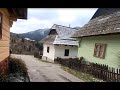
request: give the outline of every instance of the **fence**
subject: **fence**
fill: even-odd
[[[54,61],[57,63],[59,63],[63,65],[76,70],[81,71],[85,73],[91,74],[95,77],[101,79],[105,81],[112,82],[120,82],[120,69],[116,69],[108,66],[109,65],[102,64],[92,63],[87,61],[83,61],[81,57],[81,59],[76,58],[72,59],[73,58],[66,59],[58,58]]]

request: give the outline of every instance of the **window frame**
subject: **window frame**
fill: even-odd
[[[64,56],[70,56],[69,55],[69,49],[65,49]],[[66,51],[68,51],[67,55],[66,55]]]
[[[49,53],[50,49],[49,45],[48,47],[47,45],[47,53]]]
[[[3,16],[1,12],[0,13],[1,20],[0,18],[1,22],[0,20],[0,39],[2,39],[2,28],[3,20]]]
[[[105,54],[107,46],[107,44],[97,43],[95,43],[94,52],[93,56],[99,58],[104,59],[105,58]],[[101,48],[102,48],[102,49],[101,50]],[[97,49],[98,49],[98,50],[97,51]]]

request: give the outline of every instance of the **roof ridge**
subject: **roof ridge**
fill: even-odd
[[[53,26],[55,25],[64,27],[73,29],[78,30],[78,29],[73,28],[66,26],[55,24]]]

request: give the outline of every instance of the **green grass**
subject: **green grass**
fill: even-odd
[[[61,66],[62,69],[68,72],[77,77],[85,82],[102,82],[104,81],[93,77],[93,75],[88,74],[75,70],[72,69],[64,66]]]

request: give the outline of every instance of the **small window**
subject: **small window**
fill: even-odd
[[[49,47],[47,47],[47,53],[49,53]]]
[[[94,50],[94,56],[100,58],[104,59],[105,58],[105,54],[106,46],[108,44],[97,44],[96,42]]]
[[[2,13],[0,13],[0,39],[2,39]]]
[[[65,56],[69,56],[69,49],[65,49],[64,57]]]

